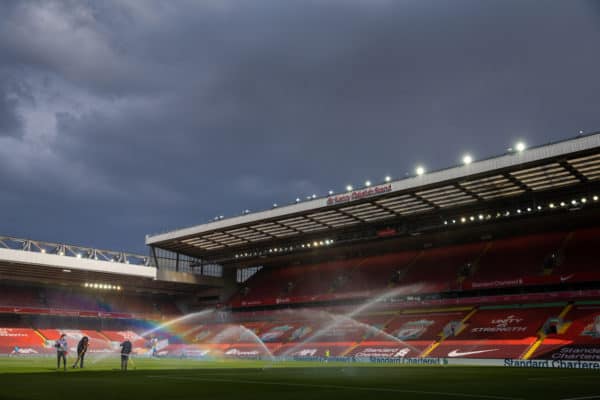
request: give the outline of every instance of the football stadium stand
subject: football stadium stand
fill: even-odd
[[[600,134],[594,134],[409,178],[306,201],[147,237],[149,255],[144,256],[0,236],[0,353],[15,355],[54,354],[54,341],[64,332],[72,351],[83,336],[90,337],[90,353],[118,353],[121,341],[132,340],[135,354],[151,356],[251,358],[263,357],[300,358],[348,357],[360,360],[437,357],[442,358],[600,361],[600,229],[597,222],[600,205]]]

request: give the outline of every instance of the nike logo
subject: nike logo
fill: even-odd
[[[490,349],[488,350],[471,351],[467,352],[459,352],[459,350],[454,350],[448,353],[448,357],[458,357],[470,355],[496,351],[500,349]]]
[[[561,276],[560,277],[560,281],[563,282],[564,282],[570,279],[575,275],[571,274],[570,275],[564,276],[565,277]]]

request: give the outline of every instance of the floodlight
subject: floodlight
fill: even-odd
[[[473,159],[471,155],[467,154],[463,156],[462,160],[463,164],[468,165],[472,163],[473,161]]]
[[[372,181],[368,180],[365,182],[365,186],[367,187],[371,186],[371,182]]]
[[[525,150],[526,148],[526,144],[523,142],[521,141],[516,143],[515,148],[517,152],[521,152]]]
[[[425,168],[422,166],[417,166],[415,170],[416,174],[419,176],[423,175],[425,172]]]
[[[389,176],[385,176],[385,182],[390,182],[392,178],[390,177],[392,176],[387,175]]]

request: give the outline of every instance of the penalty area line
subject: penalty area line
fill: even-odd
[[[477,394],[450,392],[426,391],[402,389],[353,386],[322,384],[299,383],[293,382],[276,382],[256,380],[212,378],[206,377],[189,377],[183,376],[175,377],[155,375],[151,375],[146,378],[196,381],[213,382],[231,383],[250,384],[278,386],[299,387],[326,389],[333,389],[352,390],[376,392],[386,392],[441,396],[484,399],[507,400],[523,400],[522,398]]]

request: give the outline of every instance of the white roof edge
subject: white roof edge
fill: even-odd
[[[54,254],[31,252],[20,250],[0,248],[0,262],[16,263],[49,267],[59,269],[65,269],[86,271],[107,273],[156,279],[156,268],[151,267],[96,260],[82,259]],[[58,274],[63,271],[57,271]]]
[[[403,179],[390,182],[392,188],[386,194],[405,190],[465,177],[522,164],[600,147],[600,132],[587,136],[579,137],[555,143],[527,149],[522,152],[516,152],[479,161],[475,161],[471,164],[431,172],[423,175]],[[322,197],[317,199],[289,205],[278,208],[225,219],[176,230],[160,234],[146,236],[146,244],[150,245],[166,241],[198,234],[215,230],[228,229],[233,229],[239,225],[254,223],[269,219],[320,209],[327,206],[328,197]]]

